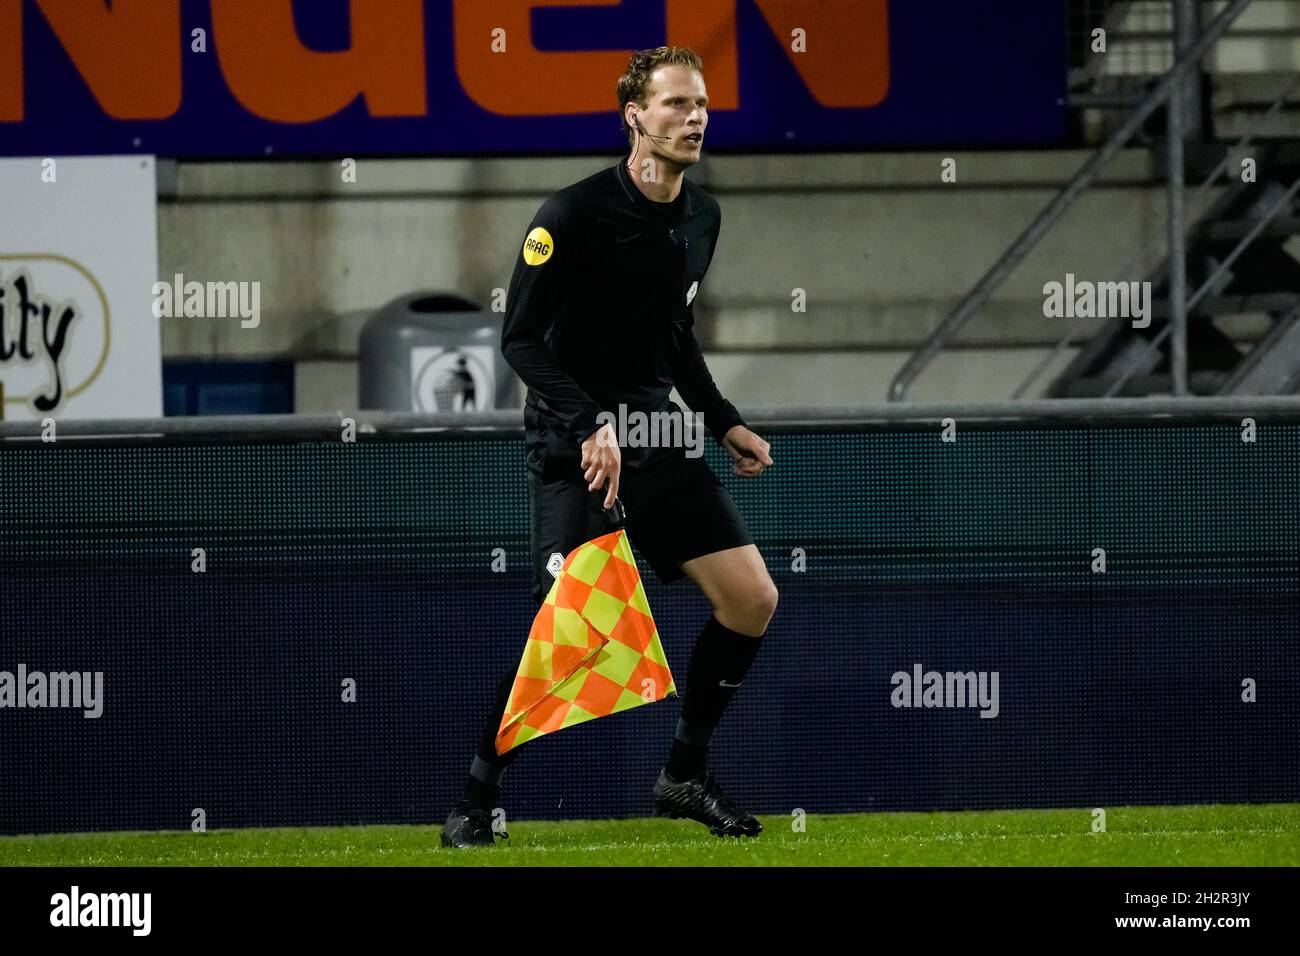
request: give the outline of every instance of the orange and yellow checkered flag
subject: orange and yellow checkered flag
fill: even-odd
[[[620,529],[579,546],[568,557],[534,620],[496,740],[497,753],[503,754],[528,740],[569,726],[662,699],[676,690],[625,531]]]

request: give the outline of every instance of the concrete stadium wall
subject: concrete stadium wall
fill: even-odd
[[[942,153],[709,157],[689,174],[718,197],[724,214],[720,244],[697,309],[701,342],[722,390],[740,406],[788,401],[832,406],[881,400],[895,370],[1087,158],[1087,152],[956,153],[957,183],[941,183]],[[354,183],[342,182],[341,162],[188,163],[162,170],[159,274],[199,280],[260,280],[262,320],[258,329],[241,329],[238,320],[163,319],[164,356],[171,358],[292,358],[298,361],[298,410],[355,409],[358,332],[370,313],[398,295],[419,288],[455,290],[489,307],[494,289],[506,287],[524,226],[548,193],[614,162],[611,156],[542,159],[362,160]],[[1060,321],[1042,317],[1042,285],[1072,272],[1081,278],[1119,278],[1117,268],[1134,248],[1160,246],[1164,192],[1154,182],[1147,152],[1122,153],[1099,188],[1087,194],[917,385],[911,395],[919,400],[1002,399],[1061,333]],[[806,313],[791,311],[795,288],[806,290]]]

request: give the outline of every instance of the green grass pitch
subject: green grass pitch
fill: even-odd
[[[548,822],[511,821],[509,842],[464,852],[439,847],[437,826],[376,826],[227,830],[207,832],[139,832],[0,837],[0,866],[228,866],[369,865],[436,866],[459,865],[646,865],[781,866],[785,865],[982,866],[1300,866],[1300,804],[1107,808],[1105,832],[1092,832],[1093,813],[1087,809],[807,815],[803,833],[794,830],[792,817],[764,816],[765,834],[748,841],[712,837],[701,825],[682,820],[646,819]]]

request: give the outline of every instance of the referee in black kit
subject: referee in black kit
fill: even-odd
[[[763,826],[728,797],[705,767],[710,736],[753,661],[778,600],[775,586],[736,506],[704,459],[672,447],[619,447],[616,431],[600,413],[684,413],[668,396],[673,385],[733,459],[733,474],[754,478],[772,463],[768,443],[747,428],[735,407],[719,394],[693,333],[693,303],[715,251],[721,223],[718,203],[682,174],[700,159],[707,118],[707,97],[700,58],[687,48],[662,47],[636,53],[617,85],[618,101],[631,152],[627,159],[550,196],[530,224],[512,275],[502,338],[502,353],[528,387],[525,409],[526,460],[532,476],[533,597],[540,605],[552,581],[547,561],[613,529],[609,510],[617,498],[625,507],[628,538],[665,584],[688,575],[713,605],[689,660],[681,718],[652,795],[655,814],[696,819],[717,835],[756,836]],[[496,755],[495,739],[516,672],[513,665],[501,679],[462,795],[441,831],[444,846],[493,845],[492,817],[503,772],[517,751]]]

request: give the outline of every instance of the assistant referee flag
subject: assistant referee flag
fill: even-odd
[[[500,755],[531,739],[570,726],[665,698],[676,690],[625,531],[621,528],[577,547],[567,557],[533,623],[496,739],[496,750]]]

